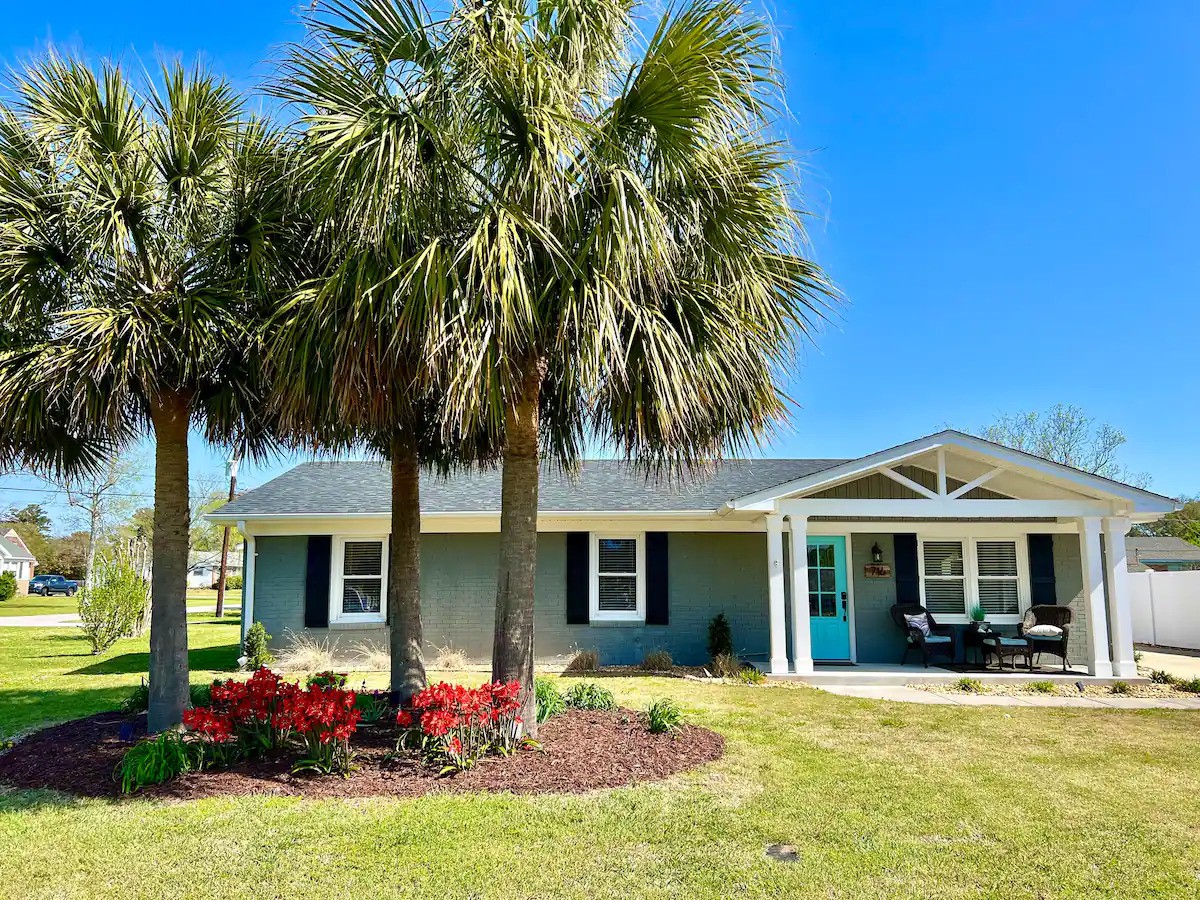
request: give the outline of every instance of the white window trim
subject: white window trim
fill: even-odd
[[[330,581],[330,623],[357,624],[380,624],[386,622],[387,610],[387,585],[389,562],[389,535],[334,535],[332,541]],[[382,544],[381,577],[381,608],[379,613],[345,613],[342,608],[345,546],[347,542],[371,542],[378,541]]]
[[[934,613],[939,622],[947,624],[966,624],[970,622],[969,610],[979,602],[977,548],[979,542],[998,542],[1011,540],[1015,544],[1017,564],[1018,610],[1016,614],[988,614],[987,621],[993,624],[1006,625],[1019,624],[1030,605],[1031,588],[1029,582],[1028,542],[1027,533],[1018,535],[974,536],[938,534],[918,534],[918,563],[921,604],[927,607],[926,596],[926,579],[924,546],[926,542],[961,542],[964,549],[964,576],[965,610],[963,614]],[[997,577],[989,580],[1009,580]],[[944,580],[958,580],[949,577]]]
[[[589,552],[589,622],[613,622],[644,623],[646,616],[646,583],[645,532],[591,532]],[[636,609],[632,611],[599,610],[599,544],[601,539],[622,539],[635,541],[636,563]]]

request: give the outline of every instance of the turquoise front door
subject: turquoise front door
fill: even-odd
[[[812,649],[813,660],[844,661],[850,660],[850,634],[846,555],[846,539],[842,536],[811,536],[807,538],[808,548],[809,607]]]

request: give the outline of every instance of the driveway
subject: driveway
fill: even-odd
[[[1136,645],[1137,650],[1141,653],[1139,668],[1144,674],[1149,670],[1164,670],[1179,678],[1186,679],[1200,677],[1200,650],[1192,650],[1146,645]]]

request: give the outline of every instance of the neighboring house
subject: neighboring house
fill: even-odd
[[[193,551],[189,553],[189,564],[187,576],[188,588],[215,588],[219,579],[220,565],[220,550],[212,551]],[[226,572],[226,578],[242,575],[243,557],[243,549],[231,547],[228,552]]]
[[[737,652],[774,674],[810,674],[815,662],[899,663],[905,639],[888,614],[894,602],[923,603],[943,622],[965,625],[972,604],[981,603],[994,623],[1015,625],[1030,604],[1068,604],[1075,612],[1070,644],[1072,661],[1101,676],[1135,676],[1124,538],[1133,523],[1156,520],[1179,506],[1170,499],[950,430],[855,459],[763,459],[726,461],[698,480],[677,485],[648,479],[616,461],[585,461],[573,478],[546,469],[541,485],[535,614],[536,654],[541,661],[561,660],[577,648],[596,648],[603,664],[639,662],[646,651],[664,648],[681,664],[705,663],[708,623],[720,612],[730,620]],[[237,524],[249,546],[242,622],[262,621],[278,644],[301,632],[349,647],[366,640],[387,646],[386,595],[390,493],[387,469],[374,462],[304,463],[209,515],[214,522]],[[490,657],[498,547],[501,473],[485,472],[422,480],[422,615],[428,645],[450,645],[481,661]]]
[[[13,572],[16,578],[19,592],[24,594],[28,592],[28,583],[33,576],[37,561],[15,529],[10,529],[0,534],[0,572]]]
[[[1168,536],[1156,537],[1140,537],[1130,536],[1126,540],[1128,567],[1130,571],[1187,571],[1200,570],[1200,547],[1177,537]]]

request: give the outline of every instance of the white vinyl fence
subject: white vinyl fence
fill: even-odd
[[[1134,641],[1139,643],[1200,650],[1200,571],[1168,572],[1147,571],[1128,573],[1132,596]]]

